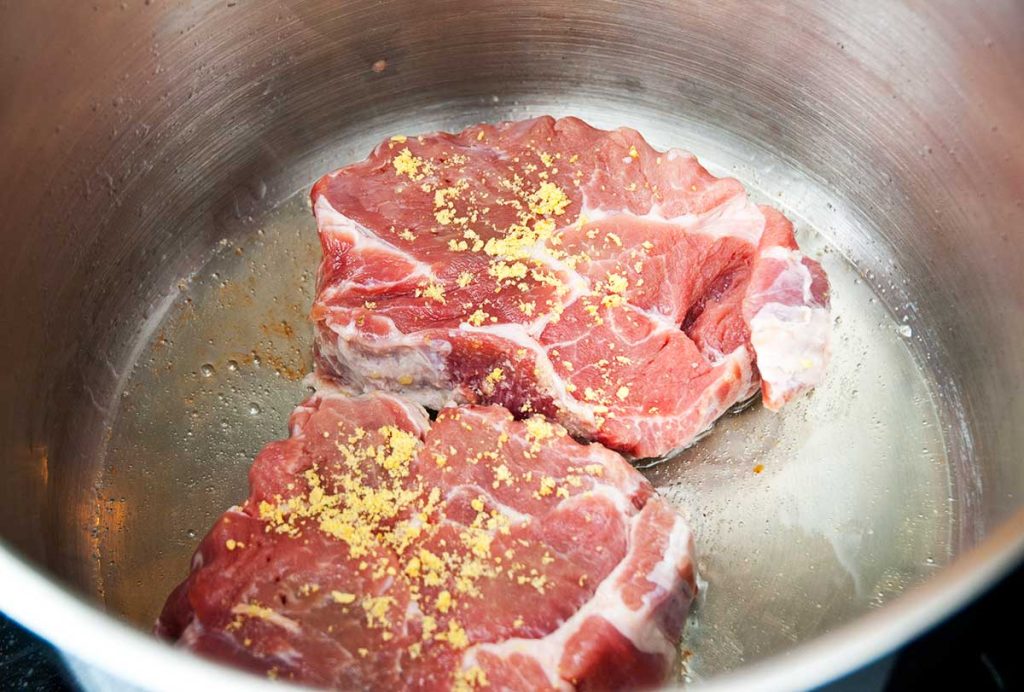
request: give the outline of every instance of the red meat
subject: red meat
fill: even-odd
[[[656,151],[634,130],[599,131],[576,118],[544,119],[472,127],[460,133],[391,138],[364,160],[323,177],[311,192],[324,254],[312,316],[316,326],[316,371],[351,391],[394,390],[434,410],[448,403],[497,403],[521,417],[539,412],[577,435],[636,457],[659,456],[688,445],[732,405],[762,389],[765,404],[774,410],[821,380],[829,352],[828,281],[818,264],[798,253],[790,224],[779,212],[750,203],[738,181],[713,177],[689,153]]]
[[[446,408],[431,425],[423,409],[382,393],[352,398],[326,386],[293,412],[289,439],[268,444],[252,464],[248,501],[223,515],[196,551],[190,576],[169,596],[156,632],[202,654],[275,677],[342,689],[466,689],[479,686],[521,690],[645,686],[663,681],[673,665],[685,617],[696,589],[689,529],[622,457],[597,445],[582,445],[538,415],[521,422],[499,407]]]

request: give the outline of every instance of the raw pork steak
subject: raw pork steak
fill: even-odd
[[[396,390],[433,409],[448,403],[499,403],[520,416],[539,412],[578,435],[637,457],[658,456],[687,445],[733,404],[762,389],[765,405],[774,410],[821,380],[829,350],[828,282],[820,266],[798,252],[790,223],[775,210],[750,203],[738,181],[713,177],[686,152],[653,150],[634,130],[601,131],[575,118],[543,119],[472,127],[460,133],[394,138],[380,145],[367,160],[328,174],[311,192],[323,250],[313,317],[316,324],[317,371],[352,391]]]
[[[685,524],[622,457],[597,445],[583,446],[540,416],[517,422],[501,407],[446,408],[431,426],[423,409],[383,393],[351,398],[326,387],[292,413],[290,439],[269,444],[253,462],[248,501],[222,515],[194,555],[190,577],[169,597],[157,626],[158,633],[199,652],[276,677],[344,689],[465,689],[476,686],[525,690],[651,686],[664,680],[675,660],[682,627],[695,590],[691,535]]]

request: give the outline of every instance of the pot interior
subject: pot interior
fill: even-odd
[[[775,205],[796,221],[802,248],[822,262],[833,283],[834,357],[826,384],[778,415],[756,406],[723,419],[697,446],[644,472],[695,524],[704,590],[686,634],[684,677],[706,679],[787,651],[886,605],[981,542],[1019,507],[1024,478],[1019,462],[1024,366],[1014,346],[1024,340],[1024,242],[1009,233],[1024,226],[1022,100],[1022,47],[1003,35],[1024,10],[996,3],[958,24],[961,7],[894,5],[879,13],[817,4],[604,2],[348,3],[281,1],[245,8],[228,3],[81,8],[4,9],[2,85],[11,97],[0,112],[0,149],[11,162],[0,197],[14,265],[1,279],[0,324],[17,325],[0,347],[12,367],[0,374],[6,484],[0,514],[5,542],[110,613],[148,630],[167,593],[186,573],[191,552],[218,514],[245,496],[247,467],[263,443],[285,435],[287,413],[306,394],[301,378],[311,368],[308,311],[319,248],[305,192],[319,174],[361,158],[382,138],[543,114],[577,115],[600,127],[635,126],[656,146],[690,149],[716,174],[738,177],[757,200]],[[33,53],[38,41],[75,25],[91,29],[45,59]]]

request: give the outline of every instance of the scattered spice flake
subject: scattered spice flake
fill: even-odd
[[[468,637],[463,627],[454,619],[448,621],[448,628],[446,632],[435,635],[435,639],[442,641],[447,641],[454,649],[462,649],[469,645]]]
[[[631,145],[628,153],[629,157],[635,160],[639,158],[639,153],[635,146]]]
[[[463,271],[459,276],[457,280],[457,285],[461,288],[466,288],[473,280],[473,276],[471,273]]]
[[[437,628],[436,618],[426,614],[421,620],[422,634],[422,639],[430,639]]]
[[[596,288],[598,292],[607,291],[607,293],[601,297],[601,302],[605,307],[614,308],[622,305],[625,301],[622,295],[628,290],[628,281],[624,275],[613,273],[608,273],[604,282],[600,282]]]
[[[445,289],[442,284],[435,282],[428,283],[428,285],[421,289],[417,289],[416,294],[417,297],[424,297],[433,300],[442,304],[446,304]]]
[[[486,381],[488,381],[495,384],[499,382],[504,379],[504,371],[500,368],[495,368],[486,376]]]
[[[549,476],[545,476],[540,479],[540,487],[537,494],[540,496],[552,495],[557,484],[555,479]]]
[[[765,468],[763,464],[758,464],[753,467],[753,471],[755,474],[759,474],[763,472]]]
[[[609,292],[620,294],[625,293],[628,287],[628,280],[623,276],[619,274],[608,274],[607,279],[607,284]]]
[[[467,669],[457,672],[452,687],[454,692],[468,692],[473,689],[484,687],[488,687],[490,684],[484,670],[477,665],[475,665]]]
[[[531,212],[539,216],[560,215],[564,213],[565,209],[571,202],[565,192],[555,184],[548,182],[544,182],[539,187],[529,198]]]
[[[467,322],[472,325],[479,327],[491,316],[489,314],[481,309],[478,309],[467,318]]]
[[[499,484],[503,482],[506,486],[510,486],[512,483],[512,476],[507,466],[502,464],[494,468],[494,475],[495,479],[491,487],[497,488]]]
[[[533,416],[525,421],[527,431],[526,435],[527,439],[533,440],[533,445],[536,449],[531,450],[535,452],[539,450],[541,442],[550,438],[553,438],[556,434],[554,425],[549,422],[541,416]]]
[[[445,208],[435,212],[434,216],[437,222],[443,226],[451,224],[455,217],[455,212],[453,209]]]
[[[346,605],[353,603],[357,600],[357,596],[355,594],[336,591],[332,591],[331,594],[332,600],[336,603]]]
[[[551,233],[556,230],[557,226],[553,220],[545,218],[536,221],[533,225],[533,229],[539,236],[550,236]]]
[[[421,168],[426,168],[425,164],[422,159],[414,156],[408,148],[403,148],[399,154],[392,159],[392,164],[397,174],[406,176],[413,180],[421,180],[425,174],[421,172]]]
[[[403,135],[395,135],[390,138],[390,141],[398,143],[405,143],[407,140],[407,136]]]
[[[584,306],[584,311],[588,313],[592,317],[595,324],[599,326],[603,324],[604,322],[603,318],[599,315],[599,307],[593,304],[589,304]]]
[[[509,263],[505,261],[500,261],[490,265],[488,273],[500,281],[505,281],[523,279],[527,276],[529,269],[523,262],[515,262]]]
[[[478,558],[488,558],[490,555],[490,550],[493,537],[485,531],[467,531],[460,534],[460,538],[465,546],[470,549],[471,553]],[[464,568],[473,564],[470,562],[462,564]]]
[[[450,199],[457,198],[461,191],[460,186],[451,186],[437,189],[434,194],[434,207],[444,207]]]
[[[398,234],[401,239],[408,241],[415,241],[416,237],[408,228]]]
[[[624,401],[628,397],[629,393],[629,388],[625,386],[618,387],[616,394],[617,398]]]
[[[389,596],[366,596],[361,600],[361,604],[367,619],[367,624],[370,628],[385,627],[391,626],[391,622],[388,614],[391,607],[396,602],[394,598]]]

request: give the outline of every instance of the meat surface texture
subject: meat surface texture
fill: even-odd
[[[574,118],[542,119],[472,127],[460,133],[394,138],[379,145],[367,160],[335,171],[318,181],[311,194],[323,250],[314,309],[317,372],[352,392],[396,391],[433,410],[450,403],[501,404],[519,417],[538,413],[561,424],[577,437],[594,440],[633,457],[661,456],[689,444],[734,404],[762,390],[764,405],[774,410],[821,381],[829,353],[830,317],[827,279],[818,263],[799,254],[790,222],[777,211],[751,203],[738,181],[713,177],[691,155],[678,150],[656,151],[635,130],[602,131]]]
[[[695,589],[691,534],[685,523],[621,456],[598,445],[582,445],[540,415],[518,422],[500,406],[445,408],[431,424],[423,408],[382,393],[351,398],[328,385],[292,412],[290,438],[267,445],[251,466],[249,499],[219,518],[194,555],[191,573],[169,598],[157,624],[157,633],[199,652],[273,677],[344,689],[541,689],[645,687],[662,682],[674,664],[683,625]]]

